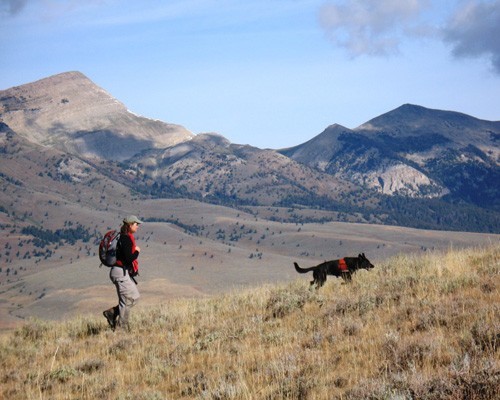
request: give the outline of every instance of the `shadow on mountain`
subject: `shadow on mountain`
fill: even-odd
[[[72,136],[72,140],[61,144],[64,150],[91,158],[99,158],[116,161],[124,161],[144,150],[154,148],[154,143],[150,140],[146,140],[130,135],[123,135],[118,132],[107,129],[102,130],[82,131],[75,132]]]

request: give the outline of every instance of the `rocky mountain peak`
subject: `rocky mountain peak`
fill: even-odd
[[[0,91],[0,119],[19,134],[36,143],[49,146],[53,146],[65,151],[82,156],[116,160],[125,160],[145,149],[167,147],[191,139],[194,135],[182,126],[167,123],[138,116],[128,111],[125,105],[117,100],[80,72],[66,72],[23,85]]]
[[[372,119],[355,129],[360,130],[369,131],[387,129],[389,126],[394,131],[396,127],[401,132],[412,132],[421,130],[425,127],[427,131],[431,128],[441,129],[466,131],[470,129],[477,129],[487,125],[496,124],[500,127],[500,122],[485,121],[459,112],[431,109],[416,105],[409,104],[405,104],[397,108]]]
[[[314,167],[324,171],[330,161],[342,146],[340,138],[347,133],[351,133],[351,130],[339,124],[333,124],[326,128],[323,132],[306,142],[300,145],[291,148],[280,150],[280,153],[291,157],[297,161]]]

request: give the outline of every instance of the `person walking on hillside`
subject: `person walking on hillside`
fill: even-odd
[[[142,222],[136,216],[132,215],[125,218],[122,225],[116,253],[117,263],[110,270],[110,279],[116,287],[118,298],[118,305],[109,309],[104,311],[103,314],[113,331],[117,328],[129,330],[129,317],[130,309],[137,303],[140,296],[134,277],[138,274],[138,258],[140,251],[140,247],[136,245],[134,235],[137,231],[139,226]]]

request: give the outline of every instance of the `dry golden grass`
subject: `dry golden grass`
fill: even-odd
[[[342,285],[340,280],[330,279],[320,291],[310,290],[307,278],[279,286],[268,286],[218,296],[208,299],[174,300],[153,308],[134,310],[131,333],[110,332],[103,318],[78,318],[62,323],[30,322],[2,339],[0,348],[1,366],[1,397],[7,399],[326,399],[494,399],[500,386],[500,245],[430,254],[422,256],[400,255],[379,265],[371,272],[362,271],[355,276],[352,285]]]

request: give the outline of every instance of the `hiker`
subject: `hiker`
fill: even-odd
[[[132,215],[124,218],[117,246],[116,255],[117,262],[110,270],[110,278],[116,288],[119,302],[117,306],[110,308],[102,313],[107,320],[112,329],[119,328],[129,330],[129,314],[130,310],[137,302],[140,296],[134,276],[138,274],[138,258],[140,251],[139,246],[136,246],[134,235],[142,222],[136,216]]]

